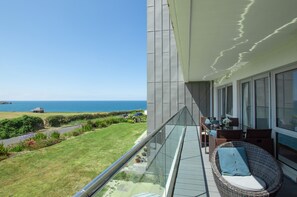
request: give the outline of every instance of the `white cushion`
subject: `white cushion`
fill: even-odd
[[[251,191],[262,191],[266,189],[266,183],[260,178],[252,175],[248,176],[229,176],[223,175],[222,177],[228,182],[233,185],[241,189]]]

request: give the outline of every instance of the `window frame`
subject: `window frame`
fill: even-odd
[[[272,104],[271,99],[272,99],[271,86],[272,82],[271,79],[270,72],[265,72],[251,77],[240,80],[239,85],[239,100],[238,98],[239,104],[239,112],[240,122],[243,122],[242,96],[242,84],[249,82],[250,88],[250,96],[251,102],[250,100],[251,108],[251,119],[250,126],[254,128],[255,128],[256,124],[256,102],[255,81],[261,79],[268,77],[268,92],[269,102],[268,104],[269,108],[268,121],[268,125],[271,129],[272,127],[272,120],[271,122],[272,115],[271,110],[273,105],[270,104]]]
[[[271,100],[272,106],[272,115],[271,117],[273,118],[272,125],[272,129],[279,133],[290,136],[290,137],[297,138],[297,132],[283,128],[279,127],[277,127],[276,118],[277,118],[276,109],[276,75],[281,73],[297,69],[297,62],[295,62],[295,63],[287,65],[287,66],[271,71],[271,96],[272,102]]]
[[[233,89],[233,85],[234,84],[230,83],[219,87],[217,87],[217,102],[218,110],[217,115],[219,118],[219,119],[223,116],[225,116],[232,117],[234,113],[233,112],[234,107],[233,104],[233,96],[234,92]],[[231,87],[232,91],[231,100],[232,98],[232,107],[231,114],[227,113],[228,108],[228,87]],[[224,109],[225,113],[224,114],[220,113],[222,112],[223,105],[222,104],[224,100]],[[225,97],[223,100],[223,92],[224,90]]]

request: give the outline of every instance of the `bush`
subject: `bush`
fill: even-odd
[[[54,116],[50,116],[45,119],[45,122],[47,126],[52,127],[59,127],[63,124],[68,122],[67,121],[66,117],[65,117],[61,115],[56,115]]]
[[[55,131],[52,133],[51,133],[50,137],[54,139],[60,139],[60,133]]]
[[[100,118],[105,118],[109,117],[114,116],[131,113],[139,112],[139,110],[135,111],[125,111],[115,112],[103,113],[87,114],[83,114],[67,116],[58,115],[54,116],[50,116],[45,119],[45,124],[50,127],[58,127],[64,124],[67,124],[73,121],[82,120],[88,120]]]
[[[102,119],[104,120],[97,120],[95,123],[96,127],[99,128],[103,128],[108,126],[107,122],[105,121],[107,120]]]
[[[25,115],[23,116],[18,118],[10,119],[5,119],[0,121],[0,138],[2,139],[6,139],[11,137],[15,137],[21,135],[31,132],[36,132],[36,131],[41,129],[44,128],[44,124],[42,119],[38,117],[33,117]]]
[[[8,148],[4,147],[4,146],[3,142],[1,145],[0,143],[0,156],[8,156],[9,155],[8,150]]]
[[[20,152],[24,150],[25,148],[25,147],[24,143],[20,142],[22,143],[19,143],[15,145],[10,147],[9,150],[11,152]]]
[[[51,138],[46,140],[45,139],[44,144],[44,145],[46,145],[41,147],[40,145],[40,148],[44,147],[48,147],[49,146],[54,145],[61,142],[63,140]]]
[[[29,139],[25,141],[25,147],[29,149],[29,150],[33,148],[35,146],[36,142],[34,139]]]
[[[130,123],[135,123],[133,119],[128,119],[127,122]]]
[[[97,125],[94,124],[90,121],[89,120],[86,124],[82,125],[81,131],[84,132],[90,131],[94,129],[93,128]]]
[[[73,131],[72,134],[73,136],[77,136],[81,134],[79,131]]]
[[[43,133],[39,133],[35,134],[35,136],[33,138],[35,141],[42,140],[46,139],[48,137]]]

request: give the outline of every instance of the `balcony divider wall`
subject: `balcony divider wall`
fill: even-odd
[[[195,82],[185,83],[179,61],[174,34],[171,24],[167,2],[166,0],[147,0],[147,99],[148,121],[148,132],[151,132],[157,128],[170,117],[182,108],[182,107],[187,106],[197,124],[199,124],[200,115],[209,116],[211,107],[210,96],[210,82]]]

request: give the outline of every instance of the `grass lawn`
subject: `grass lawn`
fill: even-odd
[[[49,116],[58,115],[68,116],[71,115],[88,114],[93,114],[95,113],[85,112],[73,113],[69,112],[53,113],[51,112],[41,113],[23,112],[0,112],[0,120],[5,119],[9,119],[16,118],[20,117],[24,115],[40,117],[40,118],[44,119]]]
[[[123,123],[110,126],[106,128],[97,130],[62,142],[56,145],[38,150],[21,154],[11,158],[4,160],[0,162],[0,196],[56,196],[72,196],[101,172],[133,146],[135,141],[146,129],[146,123],[131,124],[127,123]]]

